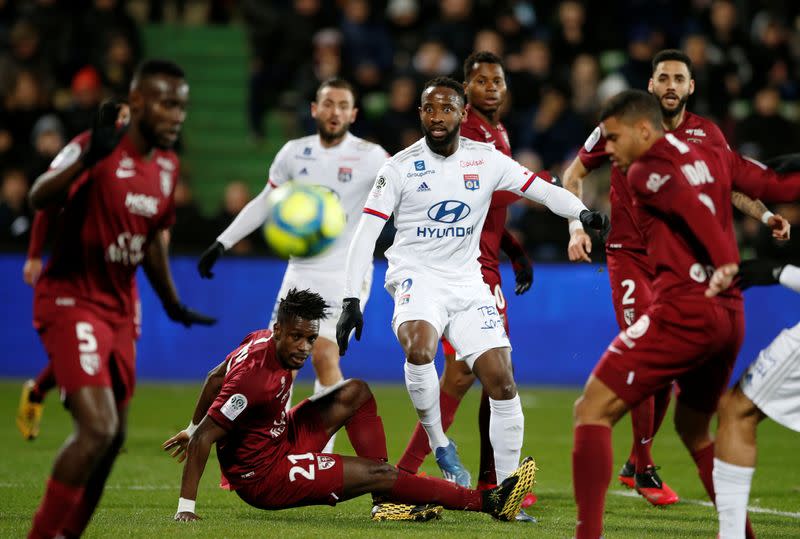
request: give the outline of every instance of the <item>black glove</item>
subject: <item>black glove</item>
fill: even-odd
[[[351,331],[355,328],[355,336],[356,340],[360,340],[363,327],[363,315],[360,308],[360,299],[351,297],[343,299],[343,308],[336,327],[336,337],[340,356],[343,356],[346,352]]]
[[[215,275],[210,271],[220,257],[224,254],[225,248],[219,241],[215,241],[212,245],[203,252],[198,262],[198,270],[202,278],[211,278]]]
[[[187,328],[194,324],[209,326],[216,324],[217,319],[197,312],[189,308],[185,305],[181,303],[169,305],[164,305],[164,308],[169,318],[174,321],[182,324]]]
[[[786,265],[768,260],[748,260],[742,262],[739,269],[738,278],[739,287],[744,290],[752,286],[763,286],[777,284],[781,273]]]
[[[605,242],[606,239],[610,230],[610,221],[608,216],[600,212],[588,210],[582,210],[579,216],[580,221],[584,227],[596,230],[599,234],[602,241]]]
[[[528,291],[532,286],[534,278],[533,266],[531,261],[526,257],[522,257],[512,261],[512,267],[514,271],[516,284],[515,289],[515,295],[521,295]]]
[[[92,166],[109,155],[117,146],[127,129],[127,125],[117,127],[117,120],[122,102],[118,100],[107,100],[101,104],[92,122],[89,148],[83,156],[83,163],[87,168]]]
[[[542,179],[555,186],[563,188],[563,183],[558,175],[550,171],[546,170],[543,170],[536,173],[536,176]]]
[[[794,153],[792,154],[786,154],[777,156],[765,161],[764,164],[775,171],[782,174],[800,171],[800,153]]]

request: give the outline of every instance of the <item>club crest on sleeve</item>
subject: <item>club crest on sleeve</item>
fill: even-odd
[[[326,470],[331,468],[335,465],[336,461],[333,457],[325,455],[317,455],[317,466],[319,470]]]
[[[473,191],[478,190],[480,186],[479,179],[479,174],[464,174],[463,176],[465,189]]]
[[[339,167],[338,174],[338,181],[345,183],[352,180],[352,168],[346,167]]]

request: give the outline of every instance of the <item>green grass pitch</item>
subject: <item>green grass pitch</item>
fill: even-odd
[[[524,455],[533,454],[540,468],[536,491],[540,501],[528,511],[540,520],[536,525],[497,522],[483,514],[446,511],[441,520],[428,523],[374,523],[369,520],[370,501],[367,496],[330,507],[312,507],[273,512],[261,511],[249,507],[234,494],[216,488],[220,473],[213,454],[206,469],[198,498],[199,523],[176,523],[171,520],[177,505],[181,468],[159,449],[161,442],[188,423],[200,384],[174,385],[142,383],[131,407],[129,439],[109,480],[103,500],[85,536],[90,537],[202,537],[206,538],[287,537],[364,538],[401,536],[479,538],[526,536],[562,538],[572,537],[575,514],[571,483],[572,404],[579,391],[574,389],[524,388],[521,393],[526,419]],[[698,501],[706,499],[690,458],[679,442],[668,418],[656,440],[654,455],[664,477],[685,500],[670,508],[657,509],[613,483],[606,503],[606,538],[681,537],[711,538],[716,535],[716,516],[712,508]],[[0,409],[5,418],[0,424],[3,447],[0,462],[0,537],[25,537],[56,451],[70,430],[70,420],[53,393],[47,398],[41,436],[33,442],[23,441],[13,425],[20,385],[19,381],[0,381]],[[764,512],[750,514],[759,537],[800,537],[800,468],[798,464],[799,436],[768,421],[759,429],[760,455],[750,503]],[[374,390],[387,433],[390,458],[396,461],[404,448],[414,424],[414,414],[404,387],[375,385]],[[475,472],[478,458],[477,407],[478,391],[473,388],[460,410],[451,433],[459,445],[463,461]],[[615,467],[622,464],[630,444],[630,421],[625,417],[615,430]],[[337,438],[337,452],[353,454],[344,433]],[[431,474],[438,473],[434,462],[429,458],[422,469]],[[309,386],[300,386],[295,393],[295,400],[309,393]]]

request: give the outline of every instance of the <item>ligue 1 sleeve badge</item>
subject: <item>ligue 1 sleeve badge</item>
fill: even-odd
[[[479,174],[464,174],[463,176],[465,188],[472,191],[478,190],[480,186],[479,181]]]

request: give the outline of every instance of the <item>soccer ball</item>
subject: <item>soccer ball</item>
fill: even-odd
[[[284,258],[295,257],[306,257],[318,255],[328,248],[344,230],[346,222],[346,215],[336,195],[331,191],[321,186],[301,185],[289,182],[274,189],[267,197],[267,203],[270,208],[270,216],[264,226],[263,231],[266,241],[277,255]]]

